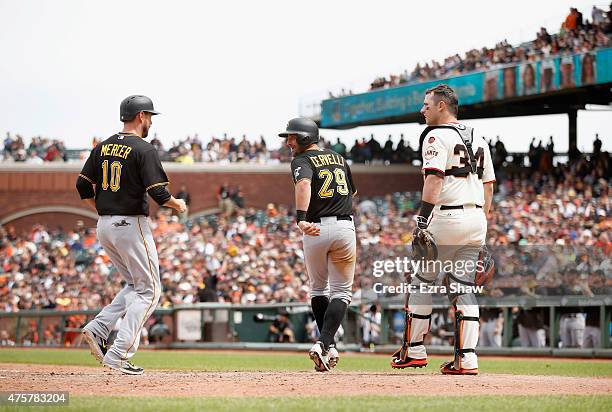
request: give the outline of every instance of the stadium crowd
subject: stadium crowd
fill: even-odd
[[[273,164],[291,162],[291,152],[285,146],[275,150],[268,149],[265,138],[261,135],[257,141],[251,141],[244,134],[238,142],[236,138],[225,135],[223,138],[211,137],[207,143],[202,141],[197,134],[175,142],[167,150],[157,135],[152,138],[151,143],[155,146],[162,161],[185,164],[204,163],[213,163],[221,165],[232,163]],[[358,163],[376,163],[380,164],[401,163],[410,163],[417,158],[415,152],[402,134],[398,143],[394,145],[391,134],[383,146],[371,134],[369,139],[364,138],[356,139],[353,145],[350,149],[338,139],[334,144],[322,137],[319,145],[334,150],[353,162]],[[61,140],[33,137],[27,149],[23,138],[19,135],[12,137],[8,133],[3,147],[0,151],[0,162],[12,162],[41,163],[51,161],[69,161],[64,144]],[[85,159],[90,153],[86,150],[80,154],[81,159]],[[100,140],[94,137],[93,141],[94,147]]]
[[[46,162],[58,162],[67,160],[66,149],[62,140],[45,138],[39,136],[31,138],[27,148],[22,136],[18,135],[12,136],[8,132],[3,142],[2,150],[0,150],[0,162],[23,162],[33,164],[40,164]]]
[[[174,143],[171,147],[165,150],[160,139],[155,135],[151,142],[155,146],[162,161],[172,161],[185,164],[192,164],[196,162],[212,162],[221,164],[242,162],[247,163],[268,163],[280,161],[280,154],[276,151],[269,151],[264,137],[260,136],[259,141],[251,142],[244,134],[239,141],[233,137],[228,137],[226,133],[222,138],[212,137],[208,143],[203,142],[197,134]]]
[[[197,134],[174,143],[167,151],[156,133],[151,142],[158,151],[159,156],[162,161],[186,164],[203,163],[212,163],[223,165],[230,163],[273,164],[290,162],[292,157],[288,148],[284,146],[276,150],[269,150],[264,137],[260,136],[258,141],[252,142],[244,134],[240,141],[226,135],[222,138],[211,137],[208,143],[203,143]],[[353,163],[382,165],[397,164],[411,164],[420,162],[418,143],[413,149],[410,142],[402,133],[398,142],[394,144],[392,135],[388,135],[387,139],[382,145],[372,133],[368,138],[363,137],[354,140],[353,146],[349,148],[338,137],[335,142],[321,137],[320,146],[334,150]],[[0,153],[0,162],[21,162],[37,164],[54,161],[68,161],[69,157],[64,144],[61,140],[38,137],[33,137],[27,148],[23,138],[19,135],[11,136],[8,132]],[[543,147],[541,139],[536,146],[534,137],[529,147],[529,151],[523,155],[514,153],[510,162],[519,167],[526,165],[526,159],[531,166],[546,171],[552,170],[554,156],[558,155],[554,150],[553,136],[550,136],[547,144]],[[492,138],[488,140],[496,169],[506,165],[509,154],[502,140],[498,135],[494,143]],[[597,135],[593,143],[593,153],[601,152],[602,142]],[[573,161],[582,155],[575,147],[568,152]],[[89,151],[82,151],[81,160],[89,156]],[[101,141],[94,137],[93,146]]]
[[[488,244],[496,259],[497,274],[488,293],[493,296],[608,296],[612,294],[612,206],[610,202],[610,155],[601,151],[601,140],[596,137],[591,155],[585,157],[579,152],[570,153],[567,164],[553,165],[554,147],[551,140],[546,146],[532,142],[528,154],[530,168],[516,167],[524,160],[510,159],[502,141],[490,142],[493,160],[498,171],[498,188],[489,222]],[[194,302],[263,303],[288,302],[307,302],[309,290],[299,236],[294,227],[294,217],[290,208],[271,204],[264,210],[247,208],[240,188],[223,184],[216,190],[221,212],[195,220],[174,216],[162,209],[151,221],[159,252],[163,292],[159,305],[166,308]],[[27,234],[18,233],[10,226],[0,228],[0,311],[13,312],[30,309],[78,310],[99,308],[109,303],[121,288],[120,278],[96,239],[95,230],[80,225],[65,232],[35,224]],[[403,281],[403,273],[390,273],[381,279],[372,277],[373,261],[410,255],[414,213],[419,207],[420,193],[394,193],[381,198],[356,199],[355,213],[359,244],[354,294],[355,302],[390,297],[373,292],[374,282],[392,285]],[[542,314],[520,311],[516,315],[523,332],[521,342],[544,342]],[[20,342],[59,342],[59,325],[51,322],[42,331],[31,321]],[[75,343],[84,317],[70,315],[66,320],[65,345]],[[167,331],[162,321],[154,318],[148,330]],[[10,336],[0,327],[0,345],[11,344]],[[574,313],[566,313],[564,325],[584,318]],[[331,149],[355,156],[338,142]],[[182,186],[176,196],[189,200],[187,188]],[[596,314],[586,317],[587,323],[597,324]],[[484,321],[496,326],[500,321],[494,317]],[[372,335],[371,325],[363,327]],[[539,336],[531,340],[524,336]],[[384,156],[384,150],[375,152]]]
[[[608,47],[610,43],[610,36],[612,32],[612,3],[606,12],[594,6],[591,12],[591,20],[585,20],[577,8],[572,8],[557,34],[550,35],[546,28],[541,28],[534,40],[515,46],[510,45],[506,40],[498,43],[493,48],[485,47],[468,51],[462,57],[458,54],[445,58],[443,62],[433,60],[429,63],[422,64],[418,63],[412,71],[405,70],[402,74],[392,74],[387,77],[378,77],[370,84],[370,90],[397,86],[401,84],[414,83],[444,78],[474,71],[492,69],[505,64],[533,61],[564,53],[584,53],[600,47]]]
[[[500,263],[498,273],[492,293],[499,296],[517,294],[580,294],[586,296],[611,292],[612,270],[610,258],[612,215],[609,193],[610,157],[606,154],[555,167],[549,172],[510,172],[501,180],[495,199],[496,207],[489,219],[489,241]],[[290,208],[270,204],[265,211],[234,204],[230,211],[183,223],[163,209],[151,221],[159,251],[161,274],[164,292],[160,305],[164,307],[200,301],[216,301],[248,304],[308,300],[308,287],[300,241]],[[27,235],[18,234],[10,225],[0,230],[0,310],[9,311],[36,308],[86,309],[100,307],[108,303],[121,287],[118,276],[96,239],[94,230],[81,226],[62,232],[35,224]],[[381,198],[356,200],[356,224],[360,244],[355,291],[356,298],[369,291],[372,285],[372,261],[394,256],[408,256],[413,226],[413,215],[418,206],[419,193],[397,193]]]

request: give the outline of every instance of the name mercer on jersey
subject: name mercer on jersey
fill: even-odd
[[[109,143],[110,144],[103,144],[101,150],[101,156],[113,156],[120,157],[126,159],[132,150],[132,148],[126,145]]]
[[[308,156],[309,160],[313,163],[315,167],[319,168],[325,166],[331,165],[335,165],[344,166],[345,162],[344,158],[338,154],[320,154],[315,156]]]

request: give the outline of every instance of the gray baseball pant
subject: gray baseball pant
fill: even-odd
[[[497,333],[496,332],[498,321],[497,319],[492,319],[480,323],[480,327],[479,344],[482,347],[501,347],[501,334]]]
[[[152,233],[145,216],[100,216],[97,226],[97,237],[112,263],[126,283],[125,287],[118,293],[111,303],[102,310],[85,328],[107,339],[119,318],[123,317],[115,340],[104,358],[105,363],[117,364],[131,358],[137,351],[143,326],[155,309],[161,295],[161,285],[157,252]]]
[[[352,286],[354,278],[356,259],[356,237],[354,223],[350,220],[338,220],[334,217],[322,217],[320,223],[315,223],[320,229],[320,236],[303,235],[303,241],[305,260],[311,287],[311,297],[318,296],[326,296],[330,299],[343,299],[348,305],[352,298]]]

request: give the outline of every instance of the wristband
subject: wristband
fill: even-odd
[[[418,215],[424,217],[426,221],[427,220],[431,214],[435,206],[434,204],[424,201],[422,201],[420,210],[418,214]]]
[[[301,210],[296,210],[297,221],[298,225],[300,221],[305,221],[306,219],[307,211]]]

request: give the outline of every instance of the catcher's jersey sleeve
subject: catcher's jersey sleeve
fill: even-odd
[[[484,151],[484,168],[482,176],[482,181],[484,184],[489,183],[494,183],[496,180],[495,174],[493,166],[492,159],[489,146],[485,140]]]
[[[303,179],[307,179],[312,180],[313,173],[313,169],[307,157],[300,156],[293,159],[291,163],[292,179],[293,177],[294,184]]]
[[[444,141],[440,132],[446,132],[443,130],[431,130],[425,137],[423,141],[422,153],[423,163],[422,170],[425,175],[434,174],[444,179],[449,154],[447,146]]]

